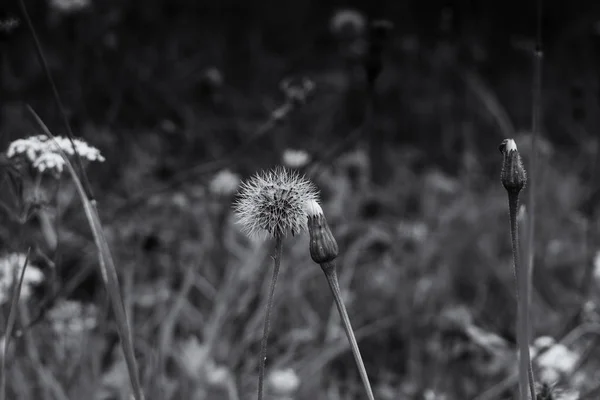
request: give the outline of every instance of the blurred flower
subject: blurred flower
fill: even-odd
[[[13,253],[0,258],[0,305],[10,300],[11,288],[19,282],[20,277],[27,255],[20,253]],[[31,296],[33,286],[42,282],[44,277],[42,272],[37,266],[33,265],[29,261],[24,275],[20,295],[20,299],[25,300]]]
[[[593,264],[594,270],[593,268],[594,273],[594,277],[599,284],[600,282],[600,251],[597,251],[594,257]]]
[[[292,168],[300,168],[306,165],[310,161],[310,157],[307,152],[302,150],[286,149],[283,154],[283,162],[285,166]]]
[[[73,143],[75,147],[75,152],[69,139],[64,137],[55,137],[54,140],[45,135],[38,135],[23,139],[18,139],[9,144],[7,155],[10,158],[20,157],[28,161],[34,169],[41,173],[47,171],[56,173],[58,176],[62,172],[65,162],[60,153],[60,149],[69,156],[73,156],[76,152],[80,157],[89,161],[97,161],[101,162],[105,160],[98,149],[88,144],[84,141],[80,139],[74,139]]]
[[[209,188],[212,194],[219,195],[228,196],[233,195],[236,191],[240,183],[240,176],[226,169],[220,171],[214,176],[209,185]]]
[[[204,82],[212,88],[217,88],[222,87],[224,82],[224,78],[222,72],[218,68],[214,67],[210,67],[204,71],[203,76]]]
[[[304,207],[306,202],[317,199],[317,191],[312,183],[294,172],[281,167],[273,170],[257,174],[247,181],[242,183],[239,192],[239,197],[234,206],[235,213],[238,221],[245,233],[252,237],[264,237],[280,235],[286,235],[289,231],[293,235],[307,229],[307,215]]]
[[[300,78],[287,78],[281,81],[280,85],[280,89],[284,92],[289,103],[296,105],[305,104],[308,97],[312,94],[315,89],[315,83],[310,79],[306,77]]]
[[[290,368],[286,369],[275,370],[270,373],[268,377],[268,384],[270,389],[275,395],[282,396],[289,396],[294,394],[297,390],[300,384],[300,380],[298,376],[294,370]]]
[[[190,378],[197,378],[201,373],[203,368],[213,369],[216,365],[212,359],[207,360],[208,350],[206,346],[200,343],[197,337],[193,336],[179,344],[178,358],[183,369]]]
[[[579,360],[579,355],[562,344],[558,343],[551,337],[544,336],[537,338],[534,342],[534,354],[542,353],[536,359],[536,363],[539,369],[540,381],[547,383],[553,383],[559,381],[561,377],[570,375],[574,370]]]
[[[330,28],[333,34],[338,35],[346,35],[351,32],[355,35],[363,34],[366,26],[366,19],[364,15],[358,11],[351,9],[340,9],[334,13],[330,21]]]
[[[49,0],[50,6],[56,11],[64,13],[73,13],[85,9],[91,5],[91,0]]]
[[[97,325],[98,310],[93,304],[85,304],[81,302],[72,300],[63,300],[58,303],[47,313],[54,332],[60,337],[77,337],[83,333],[93,330]]]

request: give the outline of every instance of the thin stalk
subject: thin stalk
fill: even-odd
[[[337,274],[334,262],[320,264],[326,277],[333,295],[336,305],[342,321],[345,332],[350,343],[352,352],[362,381],[369,400],[374,400],[374,396],[372,390],[369,380],[352,327],[346,308],[343,302]]]
[[[105,237],[95,201],[86,196],[85,190],[71,162],[63,150],[57,147],[64,160],[82,202],[87,221],[94,237],[94,241],[98,251],[98,258],[104,284],[109,296],[117,325],[118,332],[135,400],[143,400],[144,398],[136,362],[131,328],[121,293],[115,264],[106,237]],[[28,110],[46,135],[53,139],[55,138],[32,108],[28,106]]]
[[[275,251],[273,259],[274,259],[274,267],[268,296],[266,312],[264,324],[263,336],[261,342],[261,347],[259,365],[258,393],[257,400],[263,400],[263,389],[265,373],[267,353],[268,338],[270,330],[270,316],[273,304],[274,294],[280,267],[282,252],[283,236],[277,233],[276,238]]]
[[[520,261],[518,232],[517,215],[519,204],[519,194],[514,192],[508,192],[510,225],[515,276],[517,283],[517,339],[519,351],[519,387],[521,400],[527,400],[531,394],[531,399],[535,400],[536,397],[533,379],[533,372],[529,349],[529,309],[527,300],[529,297],[528,276],[529,274],[527,269],[522,267]]]

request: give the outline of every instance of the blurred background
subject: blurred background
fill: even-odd
[[[258,171],[280,165],[299,170],[319,186],[324,211],[341,248],[338,265],[344,298],[378,399],[511,399],[516,386],[515,295],[506,193],[499,181],[501,158],[497,147],[504,138],[515,137],[527,170],[531,159],[533,63],[537,28],[537,2],[415,1],[238,1],[134,0],[27,0],[27,6],[74,134],[100,150],[106,161],[89,165],[87,171],[116,261],[126,303],[131,316],[140,370],[148,399],[245,399],[254,397],[260,341],[273,243],[248,240],[236,224],[230,210],[239,182]],[[600,330],[598,232],[599,126],[600,8],[593,0],[543,3],[543,118],[538,145],[539,171],[522,195],[535,186],[538,195],[532,303],[532,344],[537,381],[556,398],[600,399],[600,356],[596,344]],[[66,176],[53,182],[42,205],[9,191],[10,179],[2,178],[0,243],[5,265],[32,246],[32,261],[42,273],[25,305],[33,324],[7,355],[9,399],[126,399],[129,387],[113,320],[98,270],[96,249],[73,185]],[[268,361],[269,395],[273,399],[359,399],[364,394],[325,279],[309,256],[307,236],[286,239],[281,275],[276,294]],[[66,132],[18,1],[3,2],[0,11],[0,147],[4,152],[12,141],[40,133],[25,105],[32,107],[56,136]]]

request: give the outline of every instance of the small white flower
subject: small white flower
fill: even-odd
[[[0,304],[3,304],[10,300],[11,290],[18,282],[26,259],[26,255],[19,253],[13,253],[0,258]],[[20,295],[20,300],[27,300],[31,295],[33,286],[42,282],[44,277],[42,271],[36,266],[29,263],[29,261],[24,275]]]
[[[551,383],[559,380],[562,375],[570,375],[574,370],[579,360],[579,355],[569,349],[563,344],[558,343],[553,345],[546,351],[537,358],[537,363],[539,367],[541,376],[546,382]]]
[[[316,199],[311,199],[305,203],[304,209],[307,214],[307,216],[313,217],[317,216],[322,215],[324,214],[322,208],[319,204]]]
[[[228,196],[235,193],[240,183],[240,177],[236,174],[227,169],[220,171],[214,176],[209,185],[209,189],[213,194],[220,195]]]
[[[33,162],[32,166],[41,172],[43,172],[48,169],[49,170],[53,169],[60,173],[64,170],[65,161],[61,155],[56,153],[43,153]]]
[[[298,376],[294,370],[290,368],[287,369],[275,370],[270,373],[268,377],[268,384],[270,388],[276,395],[281,396],[287,396],[291,395],[296,392],[300,384],[300,380]]]
[[[60,153],[60,149],[66,154],[70,156],[75,155],[75,150],[81,158],[91,161],[97,161],[101,162],[105,160],[98,149],[92,146],[80,139],[74,139],[72,145],[70,139],[63,137],[56,137],[53,139],[43,135],[38,135],[23,139],[19,139],[12,142],[8,147],[7,154],[9,158],[15,157],[20,155],[29,161],[34,169],[42,173],[46,171],[53,171],[59,174],[64,170],[65,161]],[[73,151],[73,144],[75,148]]]
[[[285,166],[292,168],[302,168],[310,162],[310,157],[308,153],[302,150],[286,149],[283,154],[283,162]]]
[[[94,305],[71,300],[63,300],[54,306],[48,313],[48,317],[56,334],[60,336],[76,336],[93,329],[97,326],[98,311]]]
[[[332,17],[330,23],[330,29],[334,34],[338,34],[344,30],[351,30],[359,34],[365,30],[366,24],[366,20],[365,16],[361,13],[355,10],[351,9],[341,9],[336,11]]]
[[[239,197],[234,206],[234,210],[238,221],[245,233],[252,237],[263,237],[285,235],[290,231],[293,235],[307,229],[307,217],[305,206],[308,201],[317,199],[317,191],[311,182],[295,173],[284,168],[278,168],[270,171],[257,174],[240,186]]]

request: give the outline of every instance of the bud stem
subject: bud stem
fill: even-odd
[[[517,215],[519,206],[519,193],[510,191],[508,193],[510,224],[514,269],[517,286],[517,339],[519,350],[519,387],[521,400],[526,400],[529,398],[535,400],[536,396],[535,391],[532,365],[529,350],[529,339],[530,335],[529,322],[529,297],[530,277],[527,267],[523,268],[520,261],[518,229]]]
[[[276,240],[274,258],[274,267],[268,296],[263,335],[261,342],[261,347],[259,365],[258,394],[257,399],[263,400],[263,389],[266,365],[267,351],[268,338],[270,330],[270,316],[273,304],[274,293],[280,268],[281,256],[282,254],[283,234],[275,234]]]
[[[369,400],[374,400],[374,397],[368,377],[358,346],[356,339],[353,332],[349,317],[343,302],[340,288],[335,265],[333,262],[328,262],[320,264],[320,265],[326,277],[333,295],[338,311],[342,320],[343,326],[348,339],[351,345],[352,352],[360,375]]]

